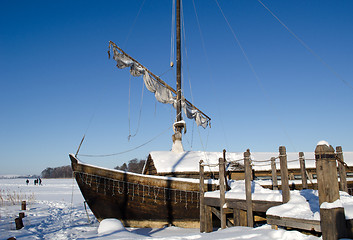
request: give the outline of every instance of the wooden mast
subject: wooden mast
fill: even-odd
[[[181,121],[182,119],[181,106],[181,39],[180,20],[180,0],[177,0],[177,4],[176,9],[177,12],[176,17],[176,40],[177,54],[176,58],[177,72],[176,74],[177,76],[177,121]]]
[[[181,89],[181,63],[182,65],[181,58],[181,36],[180,21],[181,23],[180,16],[180,0],[176,0],[176,45],[177,51],[176,62],[177,68],[176,72],[177,78],[177,100],[176,113],[177,119],[176,117],[177,122],[183,121],[182,120],[182,107],[181,100],[182,96]],[[178,151],[183,151],[182,142],[182,133],[183,125],[181,124],[176,124],[175,127],[175,133],[173,136],[173,146],[172,150],[175,151],[180,152]]]

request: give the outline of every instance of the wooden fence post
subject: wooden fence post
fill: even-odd
[[[341,146],[337,146],[336,149],[336,155],[338,162],[338,167],[340,179],[339,185],[339,189],[348,193],[348,189],[346,177],[346,171],[345,167],[343,154]]]
[[[200,160],[199,164],[199,168],[200,176],[199,174],[200,182],[200,193],[199,191],[200,197],[200,232],[205,232],[206,228],[205,223],[205,211],[204,194],[205,190],[204,185],[204,171],[203,160]]]
[[[21,210],[26,210],[26,201],[22,201],[21,208]]]
[[[23,228],[24,227],[23,223],[22,218],[16,218],[15,220],[16,230],[19,230]]]
[[[226,215],[224,210],[225,200],[225,173],[224,160],[223,158],[219,158],[219,175],[220,193],[220,207],[221,223],[221,227],[222,229],[226,228]]]
[[[322,232],[322,236],[323,240],[330,240],[342,238],[347,237],[346,230],[346,223],[344,211],[343,207],[327,208],[322,208],[322,203],[332,203],[339,199],[339,192],[336,161],[335,154],[333,147],[325,143],[319,144],[321,145],[317,145],[315,151],[316,166],[318,189],[319,196],[320,214],[320,223]]]
[[[282,199],[283,204],[284,203],[287,203],[290,199],[290,191],[289,187],[288,176],[287,159],[286,150],[285,146],[280,146],[279,149],[280,166],[281,178]]]
[[[206,224],[205,229],[206,233],[212,232],[213,228],[212,211],[212,207],[207,205],[205,205],[205,226]]]
[[[212,208],[209,206],[205,205],[204,198],[205,187],[204,182],[204,171],[203,160],[201,160],[199,164],[200,172],[200,232],[211,232],[213,228],[212,221]]]
[[[300,169],[301,171],[302,187],[303,189],[307,189],[308,188],[307,179],[305,163],[304,154],[303,152],[299,152]]]
[[[250,165],[250,151],[249,149],[245,152],[244,153],[244,157],[245,177],[245,184],[246,196],[247,216],[247,226],[249,227],[253,227],[253,209],[252,205],[251,188],[251,179],[252,173]]]
[[[225,181],[226,191],[230,190],[231,189],[229,185],[228,184],[227,178],[226,165],[227,161],[226,156],[226,151],[227,150],[223,149],[223,153],[224,165],[225,177]],[[229,179],[229,174],[228,177]]]
[[[273,157],[271,158],[271,162],[272,178],[272,189],[274,190],[278,190],[278,187],[277,172],[275,159],[277,158]]]

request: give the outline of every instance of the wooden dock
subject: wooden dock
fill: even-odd
[[[282,201],[252,200],[251,189],[252,172],[250,162],[250,151],[246,151],[244,154],[245,180],[245,185],[246,199],[241,199],[225,198],[225,192],[228,187],[226,183],[225,172],[225,151],[224,154],[224,158],[219,158],[219,177],[220,193],[219,197],[209,197],[205,196],[204,175],[204,167],[205,165],[201,159],[200,164],[200,232],[211,232],[213,228],[212,213],[221,220],[221,228],[225,228],[227,226],[245,226],[254,227],[254,213],[256,213],[265,216],[268,209],[272,207],[281,205],[289,200],[289,187],[287,183],[287,188],[282,186],[284,190],[285,194],[282,194]],[[281,166],[287,162],[285,157],[281,162]],[[229,215],[232,215],[232,221],[229,220]],[[284,169],[284,176],[286,167]]]
[[[225,206],[227,206],[223,208],[223,213],[225,216],[225,223],[227,227],[234,226],[247,226],[254,223],[248,222],[247,213],[247,205],[246,200],[242,199],[225,199]],[[204,224],[209,227],[204,231],[208,232],[212,231],[213,221],[212,214],[222,221],[222,217],[220,209],[220,198],[204,197],[205,210],[205,216],[209,216],[208,217]],[[266,201],[256,200],[252,200],[252,214],[256,213],[262,216],[265,216],[268,209],[272,207],[281,205],[283,202]],[[264,220],[264,218],[261,219]]]
[[[201,159],[200,163],[200,232],[211,232],[213,229],[213,223],[212,214],[220,219],[221,229],[231,226],[243,226],[254,227],[254,215],[258,214],[264,217],[263,219],[275,229],[282,227],[321,233],[324,240],[328,240],[346,237],[353,237],[353,220],[346,220],[343,207],[327,208],[320,208],[320,220],[303,219],[268,215],[266,213],[269,208],[281,205],[287,203],[290,199],[290,194],[288,180],[287,157],[285,147],[281,146],[279,152],[281,180],[281,187],[277,183],[277,171],[275,167],[272,167],[272,175],[273,189],[278,189],[279,186],[282,191],[282,201],[252,200],[251,183],[254,173],[251,168],[250,151],[244,152],[244,158],[236,161],[244,161],[245,181],[245,199],[237,199],[226,197],[225,193],[228,189],[225,171],[225,150],[222,158],[219,159],[219,197],[214,195],[205,194],[204,177],[204,166],[208,166]],[[319,205],[324,202],[332,203],[339,198],[339,188],[344,191],[348,192],[345,170],[346,166],[344,162],[341,148],[337,147],[335,152],[332,146],[323,144],[316,147],[315,154],[318,193],[319,195]],[[308,188],[303,154],[299,152],[299,159],[302,170],[302,181],[303,188]],[[339,173],[340,180],[338,183],[337,164]],[[274,165],[274,158],[271,158],[271,165]]]

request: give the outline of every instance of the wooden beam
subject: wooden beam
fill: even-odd
[[[213,228],[212,217],[212,207],[206,205],[205,208],[205,220],[206,228],[205,230],[208,234],[208,232],[212,232]]]
[[[321,232],[320,221],[316,220],[299,219],[295,218],[282,217],[270,215],[266,215],[267,223],[271,225],[275,225],[284,227],[288,227],[305,230],[310,231],[312,231]]]
[[[272,189],[274,190],[278,190],[278,187],[277,172],[275,159],[277,158],[273,157],[271,158],[271,162],[272,178]]]
[[[269,208],[274,206],[278,206],[282,204],[282,202],[268,201],[256,200],[252,200],[252,205],[253,211],[258,212],[266,212]],[[242,199],[226,199],[227,207],[229,208],[236,209],[247,210],[247,207],[246,200]],[[218,198],[205,197],[204,199],[205,205],[216,207],[220,206],[220,199]]]
[[[337,146],[336,149],[336,158],[337,158],[339,174],[340,178],[339,185],[339,189],[348,193],[347,181],[346,176],[346,168],[343,156],[342,148],[341,146]]]
[[[204,186],[204,171],[203,160],[200,160],[199,165],[199,169],[200,191],[200,232],[205,232],[206,230],[206,223],[205,225],[206,220],[205,211],[204,194],[205,191]]]
[[[251,193],[251,183],[252,185],[251,179],[252,173],[250,165],[250,153],[249,149],[245,152],[244,153],[244,157],[245,177],[245,184],[246,198],[246,202],[247,208],[246,206],[247,214],[247,222],[249,227],[253,227],[254,224],[253,219],[253,209]]]
[[[215,216],[221,220],[222,220],[221,212],[215,208],[214,207],[210,208],[212,209],[212,212]],[[229,227],[233,226],[233,224],[227,219],[223,220],[226,221],[226,226]]]
[[[282,195],[282,199],[283,203],[287,203],[290,199],[290,193],[288,177],[287,158],[286,149],[284,146],[280,146],[279,149],[280,166],[281,174],[281,181]]]
[[[299,152],[300,169],[301,173],[302,183],[302,187],[303,189],[307,189],[308,188],[307,179],[305,163],[304,154],[303,152]]]
[[[333,147],[325,144],[321,144],[316,146],[315,153],[318,188],[319,199],[320,213],[320,223],[322,232],[322,236],[323,240],[330,240],[342,238],[346,238],[347,236],[344,209],[343,207],[339,207],[326,209],[321,207],[323,202],[332,203],[339,199],[339,192],[336,161],[336,156]]]
[[[219,158],[219,175],[220,193],[220,206],[219,204],[220,209],[220,213],[221,227],[222,229],[226,228],[226,215],[224,212],[225,202],[225,183],[224,160],[223,158]]]

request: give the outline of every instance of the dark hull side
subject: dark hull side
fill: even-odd
[[[107,218],[115,218],[121,220],[125,226],[138,227],[161,227],[168,224],[183,227],[199,227],[199,183],[183,181],[177,181],[176,179],[151,176],[101,168],[81,163],[76,159],[74,155],[70,154],[70,157],[74,174],[79,187],[85,200],[95,216],[100,221]]]

